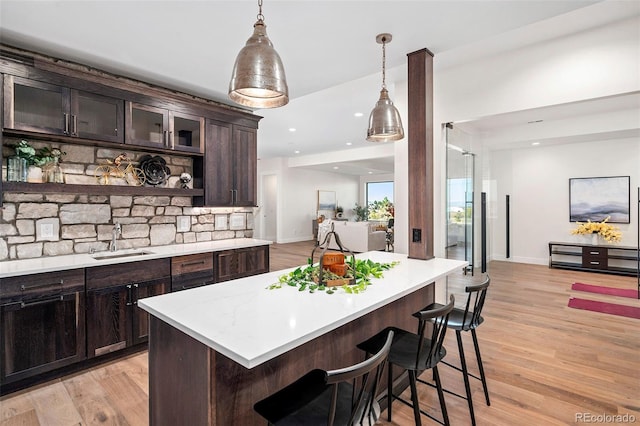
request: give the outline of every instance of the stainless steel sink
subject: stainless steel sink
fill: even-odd
[[[136,251],[130,251],[114,252],[100,253],[91,255],[92,258],[96,260],[101,260],[119,258],[133,257],[151,254],[155,254],[151,251],[139,250]]]

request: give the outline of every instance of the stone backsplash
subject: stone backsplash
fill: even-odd
[[[133,248],[247,237],[253,237],[253,208],[208,208],[192,207],[192,198],[183,196],[138,196],[75,194],[58,193],[52,194],[4,192],[0,212],[0,261],[103,251],[108,250],[112,237],[112,231],[115,223],[121,223],[122,231],[117,243],[119,249]],[[94,173],[96,165],[125,152],[134,160],[144,154],[130,151],[61,144],[33,143],[34,148],[46,145],[59,148],[67,153],[63,158],[62,166],[67,184],[96,184]],[[173,187],[179,185],[178,175],[183,172],[192,173],[192,163],[189,157],[163,155],[172,174],[167,185]],[[12,155],[11,150],[5,146],[5,155]],[[3,181],[7,173],[3,170]]]

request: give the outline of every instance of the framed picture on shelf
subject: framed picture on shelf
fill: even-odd
[[[600,222],[609,217],[608,223],[630,223],[630,176],[616,176],[612,177],[569,178],[570,222]]]

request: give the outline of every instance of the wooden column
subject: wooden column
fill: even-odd
[[[408,54],[408,199],[409,219],[408,254],[409,258],[430,259],[434,257],[434,222],[433,145],[433,54],[427,48]]]

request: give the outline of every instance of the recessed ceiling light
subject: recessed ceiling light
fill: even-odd
[[[333,166],[334,171],[335,170],[339,169],[339,167],[337,166]]]
[[[363,115],[363,113],[359,112],[354,113],[354,116],[357,117],[362,117]]]
[[[540,142],[534,142],[533,141],[532,146],[536,146],[540,145]]]
[[[291,132],[295,132],[296,130],[296,128],[289,128],[290,133]]]
[[[295,150],[294,152],[295,154],[299,154],[301,152],[299,150]]]
[[[351,146],[353,144],[351,142],[347,142],[346,144],[347,146]]]
[[[373,174],[373,172],[372,171],[368,171],[368,174]]]

